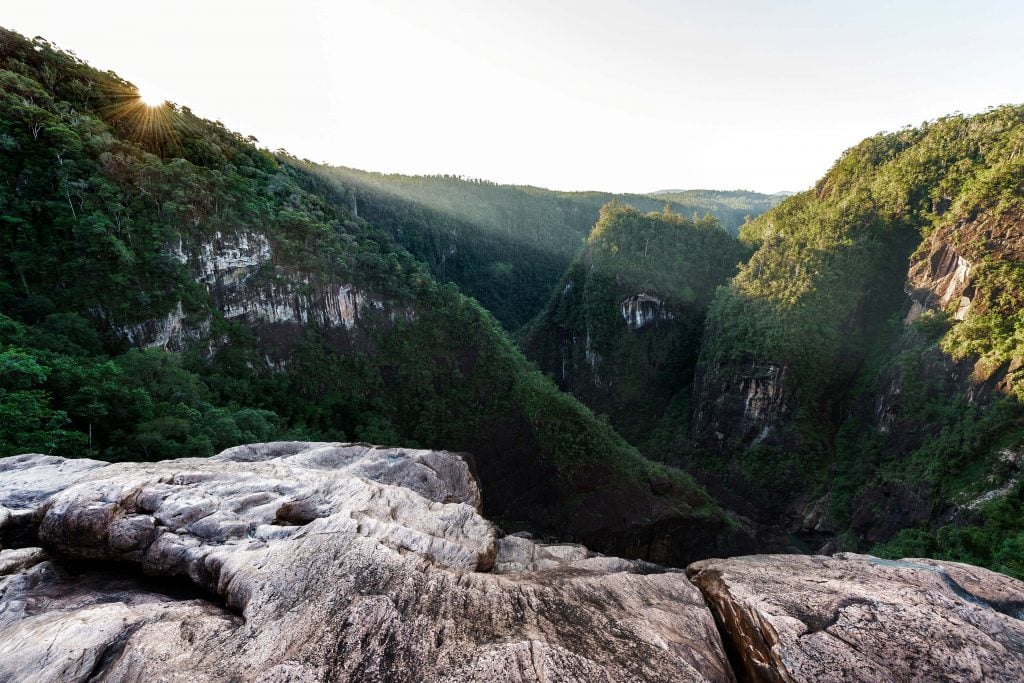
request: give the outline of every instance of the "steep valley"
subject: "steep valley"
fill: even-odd
[[[386,175],[317,164],[266,148],[178,104],[145,104],[134,85],[49,44],[0,28],[0,680],[83,680],[636,680],[640,681],[1019,680],[1024,669],[1024,106],[1005,106],[872,136],[847,151],[812,189],[796,194],[672,189],[645,195],[553,191],[445,176]]]
[[[451,285],[442,285],[390,236],[352,213],[345,194],[335,185],[173,104],[148,111],[131,85],[47,45],[6,31],[0,37],[3,84],[3,223],[0,235],[0,335],[4,419],[0,424],[0,455],[33,451],[116,460],[208,456],[230,445],[284,438],[346,439],[472,451],[488,497],[488,514],[550,536],[586,540],[597,549],[677,563],[750,547],[749,533],[685,474],[646,460],[605,424],[529,366],[490,314]]]
[[[599,217],[600,208],[611,201],[621,201],[644,211],[661,210],[666,206],[674,213],[696,219],[713,215],[728,232],[735,235],[745,220],[758,215],[780,202],[783,197],[742,191],[671,191],[646,195],[597,192],[557,192],[529,186],[511,186],[450,176],[408,176],[365,172],[354,169],[316,165],[291,159],[290,163],[297,163],[336,187],[352,210],[386,232],[427,266],[438,281],[456,283],[464,293],[477,299],[511,332],[516,332],[541,312],[566,268],[571,264]]]
[[[523,348],[564,388],[610,418],[613,425],[648,456],[694,473],[720,503],[757,523],[759,548],[826,552],[871,550],[892,556],[927,555],[977,563],[1020,575],[1022,527],[1019,452],[1024,436],[1019,387],[1022,296],[1019,220],[1024,192],[1018,171],[1023,109],[1006,106],[975,117],[951,116],[917,128],[871,138],[848,151],[813,189],[794,196],[742,227],[737,246],[717,245],[711,253],[725,257],[716,273],[707,269],[715,261],[693,246],[694,228],[666,233],[594,259],[591,245],[527,337]],[[686,308],[662,308],[661,297],[688,289],[705,292]],[[639,247],[656,256],[647,267],[635,259]],[[607,294],[593,295],[597,278],[613,283]],[[652,278],[677,280],[659,290]],[[599,223],[591,239],[596,242],[608,226]],[[600,333],[591,333],[592,321],[604,321]],[[639,389],[646,403],[630,402]],[[733,276],[728,255],[740,266]],[[625,314],[642,304],[647,312]]]

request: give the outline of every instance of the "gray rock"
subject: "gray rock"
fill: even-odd
[[[90,471],[105,467],[109,463],[87,459],[67,459],[55,456],[36,454],[27,454],[0,459],[0,508],[7,508],[11,510],[31,510],[36,508],[53,494],[62,490],[87,475]]]
[[[237,447],[208,460],[186,459],[153,463],[122,463],[78,469],[51,458],[38,464],[55,472],[76,471],[50,494],[19,497],[38,525],[34,533],[45,550],[5,550],[0,560],[0,680],[196,681],[211,680],[274,681],[361,680],[414,681],[733,681],[715,624],[700,594],[682,573],[661,571],[645,563],[593,556],[580,546],[536,544],[528,539],[497,539],[493,526],[479,515],[480,492],[465,460],[455,454],[357,445],[289,443]],[[491,572],[497,562],[516,566],[516,573]],[[32,481],[31,467],[21,461],[23,481]]]
[[[715,613],[749,681],[1024,681],[1024,582],[973,566],[929,560],[885,560],[863,555],[841,554],[832,556],[763,555],[697,562],[687,570]]]

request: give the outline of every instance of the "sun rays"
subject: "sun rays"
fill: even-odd
[[[131,138],[155,150],[166,150],[179,136],[178,126],[180,115],[176,106],[171,103],[160,93],[151,89],[139,89],[126,83],[117,87],[111,94],[110,103],[102,109],[105,120],[111,125],[120,128]]]

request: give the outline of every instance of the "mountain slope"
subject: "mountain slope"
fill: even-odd
[[[734,523],[686,476],[648,462],[591,413],[530,367],[489,314],[449,285],[437,285],[425,268],[387,234],[350,212],[349,197],[333,183],[257,148],[239,136],[174,105],[145,107],[132,86],[111,73],[102,73],[47,45],[3,30],[0,35],[0,363],[0,453],[31,451],[112,459],[159,459],[170,454],[205,456],[231,444],[276,438],[353,439],[473,451],[492,514],[509,522],[578,537],[619,553],[679,563],[728,545],[739,536]]]
[[[1024,510],[1018,465],[1024,436],[1024,412],[1020,407],[1024,295],[1022,252],[1024,107],[1003,107],[974,117],[952,116],[916,128],[870,138],[847,152],[813,189],[791,198],[743,228],[740,238],[757,249],[732,282],[717,295],[708,314],[708,340],[701,353],[694,420],[696,450],[689,450],[688,465],[728,503],[810,546],[865,549],[897,537],[894,545],[879,546],[881,552],[938,556],[984,564],[1019,576],[1024,569]]]
[[[656,454],[664,435],[654,439],[654,432],[686,430],[689,421],[676,419],[689,408],[693,373],[702,333],[705,310],[718,286],[726,283],[749,252],[710,217],[695,221],[668,211],[646,213],[614,201],[604,207],[582,253],[574,260],[543,314],[524,331],[523,351],[559,384],[597,412],[608,415],[614,428],[632,443]]]
[[[504,185],[449,176],[413,176],[373,173],[338,167],[309,167],[337,186],[360,216],[389,232],[397,241],[427,265],[438,280],[455,282],[463,292],[475,297],[512,332],[541,312],[559,279],[578,252],[599,215],[599,208],[616,197],[644,211],[659,211],[666,205],[682,216],[714,214],[734,235],[747,215],[757,215],[771,206],[771,197],[749,193],[699,193],[683,199],[595,192],[557,192],[533,187]],[[744,208],[737,208],[736,202],[747,202]]]

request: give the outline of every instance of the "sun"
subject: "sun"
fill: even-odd
[[[123,83],[109,89],[109,103],[102,110],[104,118],[109,124],[114,124],[134,141],[147,143],[149,150],[169,149],[177,139],[179,125],[183,125],[182,114],[174,104],[167,99],[165,92],[148,84],[140,87],[127,83]]]
[[[158,92],[148,88],[143,89],[139,88],[139,99],[145,106],[153,108],[162,106],[166,103],[167,99]]]

